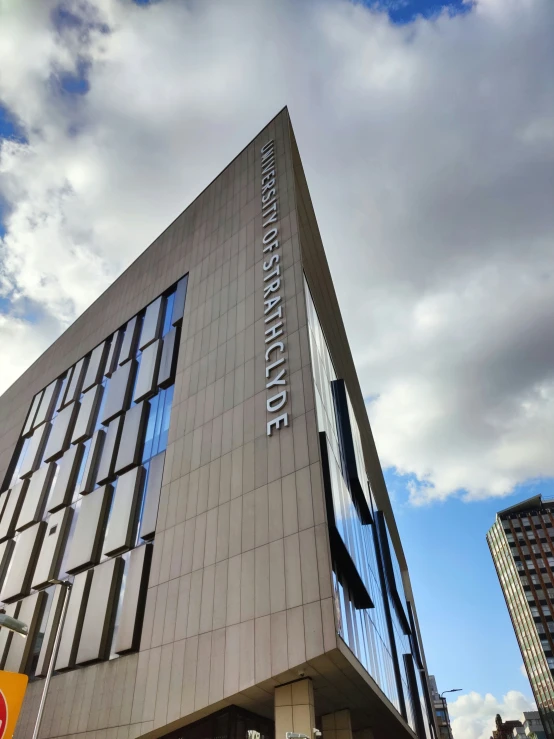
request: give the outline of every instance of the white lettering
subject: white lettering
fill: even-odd
[[[266,376],[266,379],[269,379],[270,374],[272,370],[273,369],[278,366],[282,364],[285,360],[284,358],[281,358],[266,366],[265,372]]]
[[[263,226],[264,228],[272,223],[276,222],[277,220],[277,213],[275,212],[273,216],[271,218],[264,222]],[[265,217],[265,214],[263,214],[263,217]]]
[[[265,308],[264,309],[264,315],[268,313],[275,305],[281,301],[281,296],[276,296],[276,297],[265,300],[264,303]]]
[[[276,324],[265,331],[265,335],[268,337],[265,340],[265,344],[277,337],[283,334],[283,322],[281,321]]]
[[[270,269],[272,265],[277,263],[280,259],[280,254],[276,254],[271,256],[270,260],[263,263],[263,270],[266,271]]]
[[[268,295],[272,292],[276,292],[279,288],[281,284],[281,279],[279,278],[269,285],[264,289],[264,299],[268,297]]]
[[[262,175],[264,175],[268,174],[270,170],[274,170],[275,162],[273,158],[272,158],[264,163],[263,164]]]
[[[264,254],[270,254],[269,258],[262,263],[264,288],[264,324],[274,323],[265,330],[265,343],[270,344],[265,352],[265,366],[266,390],[279,386],[283,387],[282,391],[266,399],[266,406],[268,413],[277,414],[283,409],[288,399],[288,376],[287,357],[285,353],[285,343],[274,339],[285,335],[285,324],[282,295],[279,293],[282,286],[282,275],[280,265],[280,252],[272,253],[281,246],[277,237],[279,215],[275,150],[274,141],[268,141],[261,149],[261,185],[262,225],[264,232],[262,240],[262,249]],[[266,425],[266,433],[270,437],[274,431],[289,426],[289,414],[285,412],[269,420]],[[258,739],[250,735],[247,739]]]
[[[263,206],[263,211],[262,215],[264,218],[269,215],[273,210],[276,216],[277,208],[277,204],[275,201],[273,204],[268,207],[269,206]]]
[[[275,349],[279,349],[282,354],[285,350],[285,347],[283,342],[280,341],[273,344],[266,350],[265,357],[266,362],[268,362],[270,358],[271,352],[275,350]]]
[[[278,263],[277,265],[273,271],[265,276],[264,279],[264,283],[273,277],[274,277],[280,274],[280,266]]]
[[[276,240],[270,244],[267,245],[263,250],[264,253],[270,252],[279,247],[279,242],[280,241]]]
[[[271,420],[267,424],[267,435],[270,436],[272,435],[272,426],[279,430],[282,426],[289,427],[289,419],[288,412],[282,415]]]
[[[271,380],[270,382],[266,384],[266,389],[270,389],[272,387],[276,385],[285,385],[286,381],[282,378],[285,376],[286,372],[286,368],[283,368],[278,374],[275,379]]]
[[[265,194],[262,199],[262,203],[267,203],[267,201],[272,199],[271,198],[275,195],[275,189],[273,186],[270,191]],[[262,204],[262,208],[265,207]]]
[[[267,316],[264,320],[265,323],[269,323],[273,320],[277,318],[281,318],[283,317],[282,312],[282,306],[281,304],[274,312],[274,313],[269,316]]]
[[[285,404],[287,400],[287,392],[288,391],[284,390],[279,393],[273,396],[267,400],[266,407],[268,412],[274,413],[280,410]]]
[[[263,322],[268,323],[276,318],[282,318],[282,306],[279,306],[279,307],[271,316],[267,316]]]
[[[275,193],[274,185],[275,183],[275,179],[271,179],[262,189],[262,196],[269,191],[271,191],[271,195],[270,195],[266,198],[262,197],[262,202],[267,202]]]
[[[277,228],[272,228],[268,233],[267,232],[263,238],[263,244],[267,244],[273,239],[277,236]]]

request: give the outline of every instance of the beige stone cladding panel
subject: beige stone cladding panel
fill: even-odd
[[[269,136],[258,137],[254,150],[255,191],[249,219],[236,234],[211,236],[212,249],[206,246],[203,259],[190,271],[172,417],[149,586],[141,650],[150,652],[149,679],[158,671],[158,690],[168,681],[167,708],[143,714],[141,720],[153,720],[156,727],[221,700],[301,664],[335,646],[329,554],[320,468],[301,266],[294,205],[292,175],[286,127],[276,135],[280,235],[284,285],[290,425],[267,437],[263,306],[262,227],[259,200],[259,150]],[[183,686],[180,710],[177,704],[178,684]]]
[[[196,711],[216,709],[240,691],[242,705],[254,707],[254,696],[272,700],[267,688],[271,678],[336,647],[328,541],[322,488],[294,195],[288,116],[286,109],[269,125],[116,282],[0,400],[0,413],[16,420],[0,438],[0,465],[5,469],[34,393],[89,351],[188,271],[187,304],[183,323],[171,421],[140,652],[53,678],[41,733],[42,738],[81,734],[100,739],[132,739]],[[264,348],[260,148],[272,137],[276,143],[279,196],[279,219],[287,333],[290,426],[267,436]],[[30,739],[41,682],[29,687],[15,739]]]

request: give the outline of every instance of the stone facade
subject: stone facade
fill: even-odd
[[[426,695],[426,667],[407,569],[289,119],[285,108],[80,318],[0,397],[0,480],[6,474],[33,396],[188,274],[169,432],[140,643],[136,652],[62,672],[51,681],[40,738],[124,739],[161,736],[232,704],[275,720],[276,735],[291,731],[310,734],[315,727],[343,739],[353,733],[368,739],[434,736],[435,722]],[[348,640],[337,597],[340,580],[329,534],[326,494],[307,312],[308,289],[338,376],[346,382],[353,422],[357,427],[373,505],[384,515],[393,559],[399,573],[394,590],[406,610],[404,633],[416,677],[385,668],[373,674]],[[43,682],[30,682],[15,739],[30,739]],[[270,319],[266,301],[279,294],[282,313]],[[284,366],[284,383],[268,387]],[[268,357],[269,341],[284,342]],[[390,600],[375,584],[380,599]],[[263,157],[273,150],[274,163]],[[281,357],[284,364],[267,367]],[[267,287],[279,279],[272,293]]]

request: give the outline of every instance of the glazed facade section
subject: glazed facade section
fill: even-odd
[[[344,381],[337,378],[330,351],[307,284],[305,289],[318,430],[322,449],[322,462],[333,565],[333,583],[338,632],[393,704],[419,736],[431,737],[433,729],[432,712],[428,716],[427,688],[416,635],[410,626],[400,571],[383,513],[378,510],[368,482],[357,423]],[[416,677],[415,660],[418,666],[423,672]]]
[[[46,673],[60,616],[61,586],[51,581],[67,580],[73,584],[55,668],[60,671],[93,661],[99,661],[138,649],[161,484],[164,456],[167,445],[181,325],[188,281],[186,276],[42,390],[33,399],[0,495],[0,528],[1,546],[0,598],[10,613],[30,626],[25,642],[4,630],[0,647],[0,668],[40,676]]]
[[[547,736],[551,739],[554,735],[554,507],[543,501],[539,496],[497,515],[497,520],[488,532],[487,539],[527,672]]]

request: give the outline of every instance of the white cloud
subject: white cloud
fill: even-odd
[[[522,675],[526,678],[528,677],[526,669],[524,663],[522,663],[519,668]]]
[[[484,697],[475,691],[462,696],[448,705],[453,735],[457,739],[490,739],[495,726],[495,714],[500,714],[503,720],[521,720],[523,712],[536,710],[536,704],[527,698],[520,692],[513,690],[509,691],[499,702],[492,694],[487,693]]]
[[[472,498],[507,494],[519,482],[554,473],[554,299],[553,212],[554,54],[549,33],[554,16],[551,0],[480,0],[467,15],[394,28],[383,14],[345,0],[234,0],[183,3],[167,0],[142,8],[126,0],[66,1],[63,6],[82,22],[53,27],[54,0],[0,0],[0,99],[21,120],[29,145],[3,144],[0,153],[0,195],[9,205],[0,292],[15,297],[12,335],[0,373],[3,388],[51,341],[54,324],[60,332],[149,244],[283,104],[288,103],[365,395],[377,397],[369,409],[382,462],[418,478],[411,491],[414,503],[443,498],[462,489]],[[87,62],[90,92],[77,98],[61,93],[58,80]],[[21,321],[21,303],[31,299],[50,330]]]

